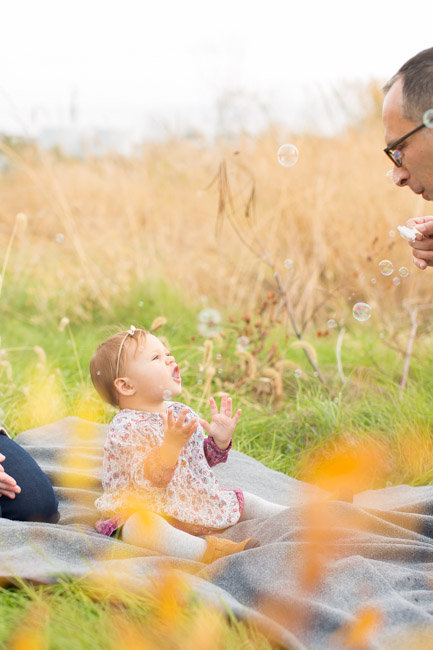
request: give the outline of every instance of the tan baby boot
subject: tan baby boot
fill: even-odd
[[[204,563],[209,564],[223,557],[227,556],[246,550],[261,546],[258,540],[254,538],[249,538],[237,543],[227,539],[209,535],[211,536],[204,536],[207,543],[207,548],[201,560]]]

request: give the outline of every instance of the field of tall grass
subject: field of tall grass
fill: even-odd
[[[375,474],[358,472],[356,489],[405,482],[415,484],[432,482],[431,394],[433,387],[430,311],[433,271],[420,272],[412,263],[409,248],[396,229],[410,217],[429,213],[429,206],[406,190],[397,189],[386,175],[389,165],[384,155],[380,120],[372,118],[338,136],[290,135],[276,127],[257,137],[242,135],[231,142],[178,139],[144,144],[140,156],[128,159],[113,155],[102,159],[73,160],[32,148],[0,144],[4,172],[0,173],[0,316],[0,376],[2,419],[12,434],[72,414],[92,420],[109,421],[114,412],[100,403],[89,382],[88,361],[98,342],[113,330],[136,324],[166,338],[181,367],[185,386],[183,400],[204,413],[209,395],[228,391],[243,412],[236,434],[236,448],[281,471],[325,485],[329,477],[319,469],[345,445],[373,444],[381,450],[382,465]],[[123,647],[163,648],[269,648],[271,642],[245,624],[228,625],[214,612],[180,611],[177,633],[160,612],[164,604],[123,594],[121,607],[107,598],[93,598],[75,582],[50,587],[2,589],[0,643],[10,648],[33,648]],[[300,151],[298,163],[289,169],[278,165],[276,153],[282,142],[293,142]],[[352,306],[361,300],[372,307],[372,317],[364,323],[353,319]],[[392,261],[394,274],[383,276],[378,265],[383,258]],[[35,633],[25,638],[16,631],[36,619]],[[199,625],[217,630],[210,646]],[[401,267],[409,269],[407,278],[398,274]],[[69,632],[81,621],[73,639]]]

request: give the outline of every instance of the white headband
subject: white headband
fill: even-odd
[[[137,329],[133,324],[127,332],[122,340],[122,341],[119,348],[117,361],[116,372],[116,378],[117,378],[119,374],[120,360],[123,347],[124,343],[128,336],[129,336],[133,337]]]

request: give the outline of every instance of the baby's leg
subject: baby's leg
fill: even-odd
[[[153,513],[146,513],[144,516],[139,513],[135,513],[127,519],[122,529],[121,537],[124,542],[149,549],[157,552],[163,555],[179,557],[192,560],[200,561],[206,551],[207,543],[204,539],[195,536],[173,527],[161,517]]]
[[[268,501],[248,492],[244,491],[243,493],[244,497],[244,506],[240,521],[269,516],[280,513],[284,510],[288,509],[288,507]]]

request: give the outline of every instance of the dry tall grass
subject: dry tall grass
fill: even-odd
[[[308,136],[283,136],[275,128],[258,138],[243,136],[236,142],[212,144],[178,140],[143,145],[141,157],[130,159],[112,157],[74,161],[29,150],[19,154],[6,151],[11,168],[0,175],[0,249],[5,252],[17,212],[25,212],[29,218],[27,231],[15,243],[7,273],[15,286],[25,277],[43,288],[38,297],[41,311],[55,298],[54,317],[70,314],[84,317],[96,300],[109,308],[111,300],[129,289],[135,282],[161,275],[188,297],[206,296],[209,304],[249,309],[255,306],[265,290],[276,287],[270,269],[259,259],[264,251],[285,277],[284,260],[293,259],[290,293],[299,318],[307,321],[318,305],[326,301],[325,317],[334,307],[330,294],[338,301],[367,300],[376,310],[400,306],[404,296],[429,299],[432,274],[419,272],[412,264],[409,248],[395,229],[413,215],[429,214],[429,206],[408,191],[396,188],[385,174],[390,166],[381,150],[384,144],[379,120],[330,139]],[[241,243],[226,219],[216,238],[217,190],[215,184],[207,189],[222,160],[226,160],[238,226],[246,233],[252,221],[261,250],[255,254]],[[279,166],[275,152],[283,141],[294,141],[300,152],[299,161],[292,169]],[[397,286],[379,274],[378,263],[382,258],[390,258],[396,270],[404,264],[411,274]],[[244,209],[253,185],[255,189],[255,217],[244,217]],[[61,244],[56,241],[57,233],[65,236]]]

